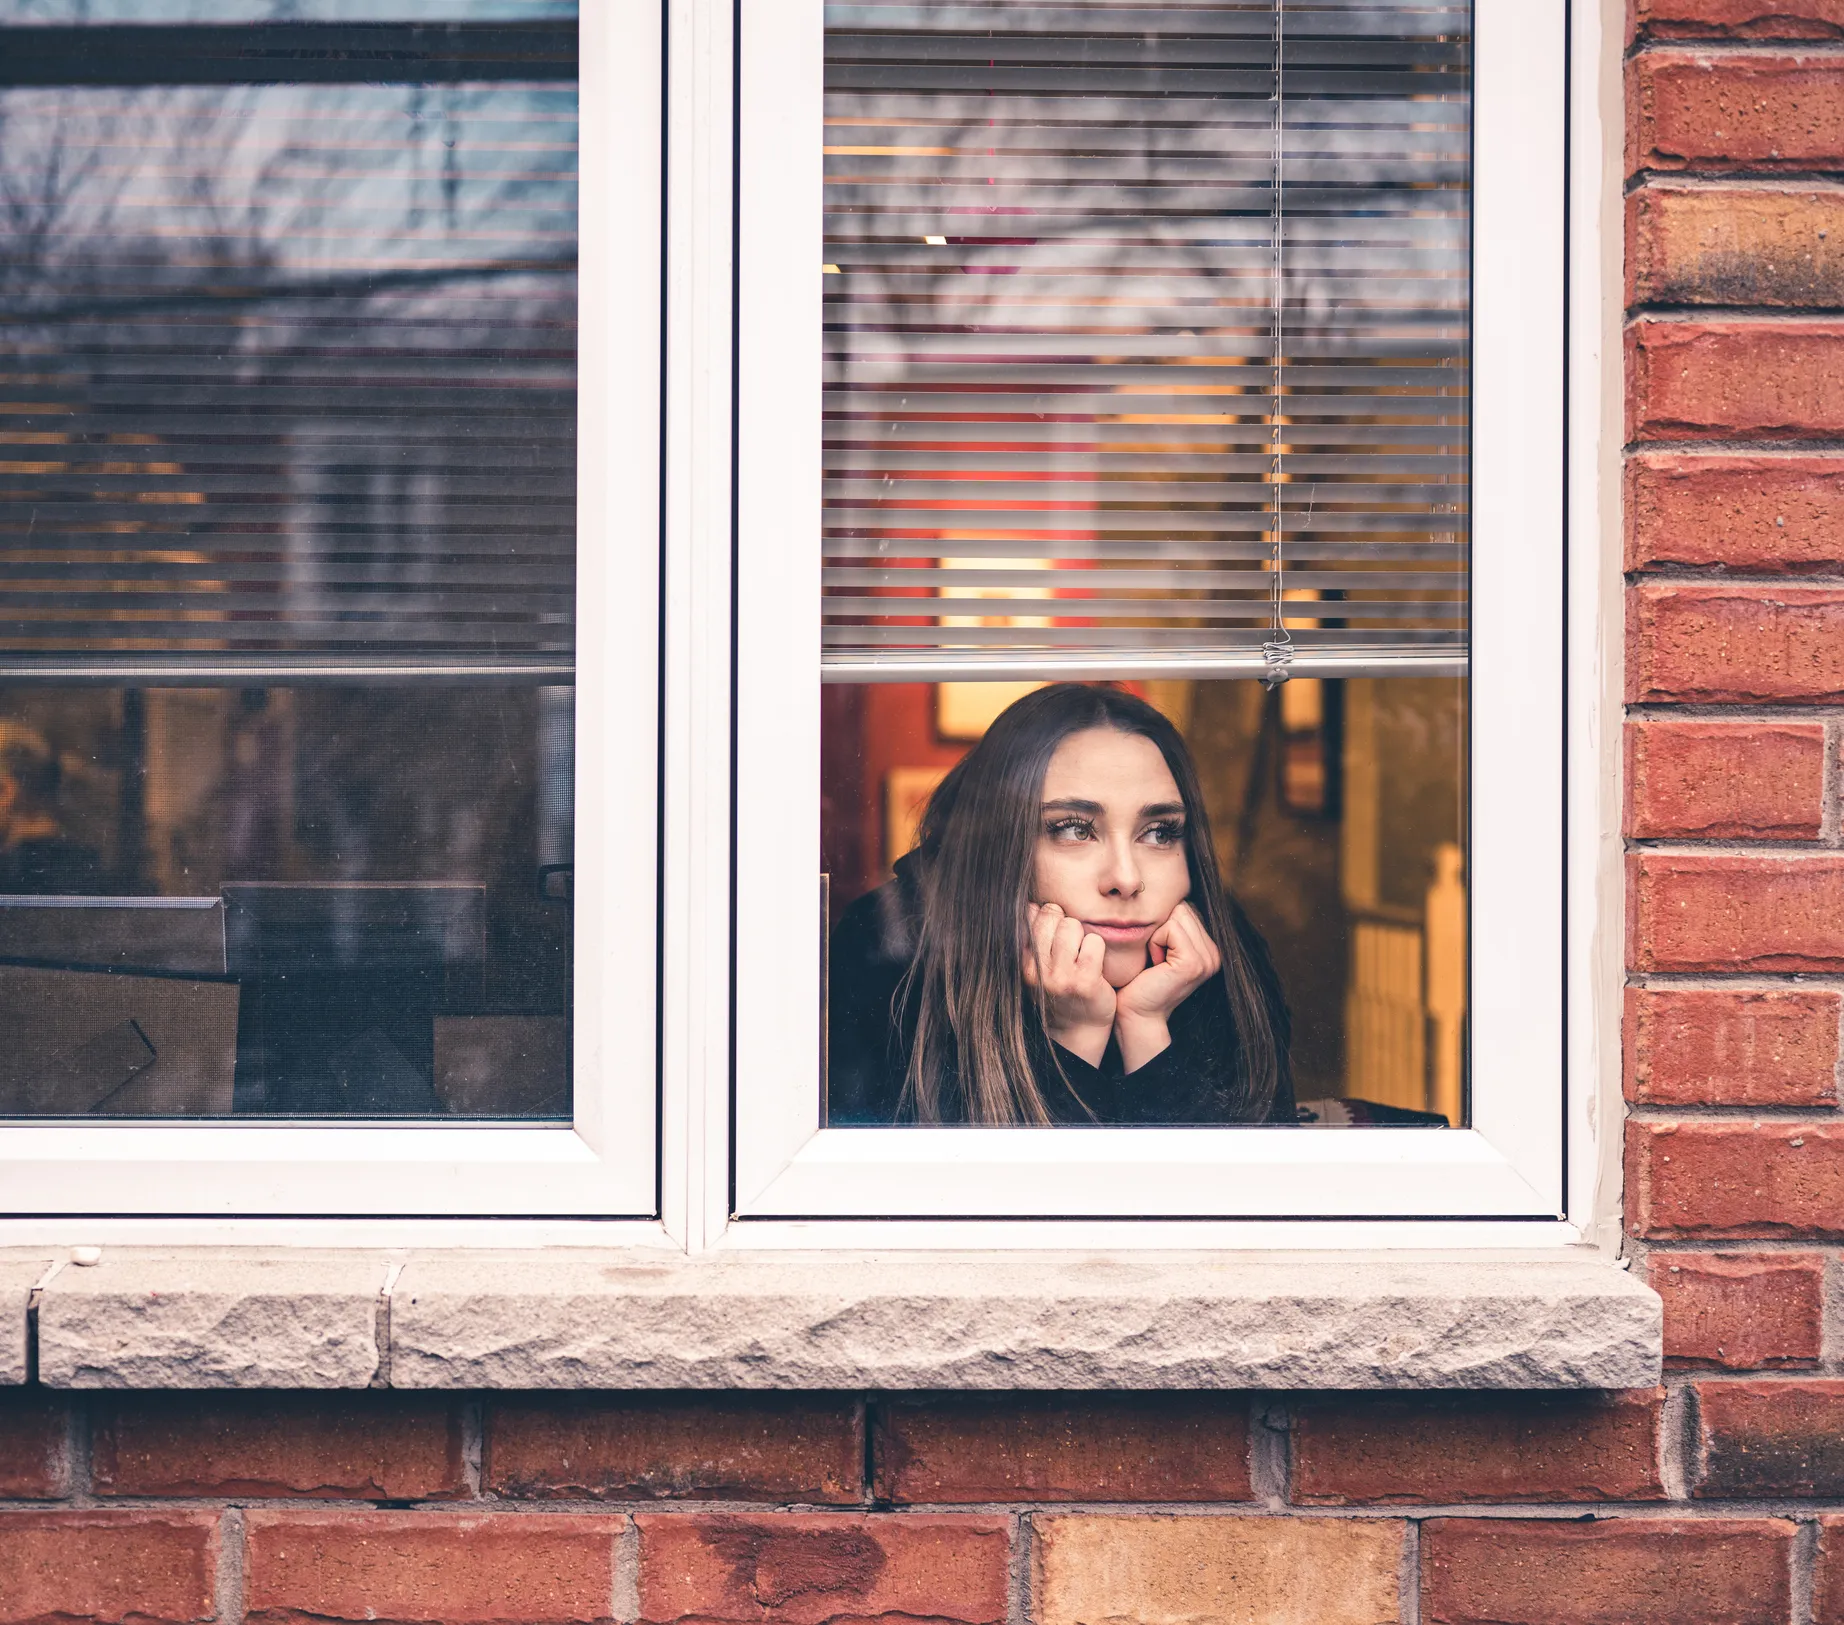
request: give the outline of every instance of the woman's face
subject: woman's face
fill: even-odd
[[[1072,734],[1056,749],[1045,774],[1035,855],[1032,901],[1055,904],[1107,943],[1104,976],[1118,989],[1148,965],[1148,940],[1191,890],[1185,844],[1186,815],[1177,785],[1158,748],[1144,737],[1099,727]]]

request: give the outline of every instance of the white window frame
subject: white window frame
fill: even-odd
[[[1463,1130],[983,1129],[886,1130],[821,1126],[818,911],[812,859],[819,849],[819,551],[814,543],[819,493],[822,0],[746,0],[740,16],[737,259],[735,630],[735,1143],[727,1167],[705,1169],[707,1191],[724,1178],[736,1240],[833,1228],[820,1221],[851,1220],[858,1235],[912,1229],[940,1239],[965,1229],[951,1221],[1060,1220],[1101,1236],[1147,1220],[1214,1219],[1258,1235],[1246,1221],[1459,1221],[1481,1239],[1563,1242],[1584,1234],[1567,1142],[1589,1126],[1583,1089],[1571,1089],[1564,1055],[1565,621],[1564,517],[1569,16],[1564,0],[1478,0],[1475,29],[1473,737],[1471,1126]],[[721,1122],[715,1099],[705,1100],[703,1121]]]
[[[659,596],[661,255],[633,249],[662,214],[663,19],[656,7],[590,0],[581,15],[577,662],[574,1124],[92,1121],[0,1125],[0,1214],[186,1216],[200,1219],[273,1215],[455,1215],[654,1216],[657,1212],[657,955],[653,923],[658,885],[658,617],[644,608]]]
[[[1482,418],[1474,521],[1542,530],[1555,554],[1540,593],[1476,560],[1475,776],[1521,784],[1511,815],[1540,830],[1550,909],[1523,940],[1534,868],[1474,852],[1475,952],[1521,954],[1534,979],[1474,986],[1501,1021],[1474,1045],[1476,1128],[1464,1131],[1235,1132],[1227,1161],[1154,1143],[1168,1131],[944,1131],[817,1130],[818,1069],[800,1063],[817,1030],[815,863],[817,812],[733,827],[732,785],[766,783],[804,797],[818,784],[817,727],[763,709],[778,669],[790,695],[817,698],[818,565],[803,518],[817,509],[817,439],[784,403],[805,389],[818,422],[819,5],[794,0],[584,0],[578,712],[576,1121],[572,1129],[481,1125],[99,1124],[0,1127],[0,1215],[0,1242],[486,1247],[614,1244],[704,1252],[821,1248],[1281,1249],[1612,1250],[1619,1236],[1619,1017],[1623,965],[1618,736],[1622,14],[1612,0],[1576,0],[1564,48],[1562,0],[1480,0],[1475,110],[1479,159],[1475,392]],[[1130,1132],[1128,1181],[1150,1197],[1127,1217],[971,1217],[927,1196],[928,1181],[1013,1170],[1049,1196],[1122,1169],[1086,1150]],[[1274,1199],[1258,1216],[1157,1218],[1172,1171],[1192,1181],[1249,1173]],[[814,925],[812,970],[774,941],[777,988],[731,974],[763,942],[731,927],[766,899]],[[762,584],[753,548],[778,527],[791,571]],[[780,325],[778,412],[754,412]],[[1548,310],[1541,337],[1519,342],[1520,298]],[[665,539],[658,627],[650,610],[656,522]],[[1350,1174],[1395,1205],[1334,1199]],[[665,274],[643,225],[666,217]],[[1562,469],[1574,568],[1562,577]],[[733,625],[735,594],[770,592]],[[659,901],[659,936],[631,929]],[[1565,210],[1570,306],[1561,310]],[[1497,1098],[1520,1075],[1535,1096]],[[664,192],[652,163],[664,124]]]

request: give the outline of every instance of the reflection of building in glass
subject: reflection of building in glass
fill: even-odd
[[[31,722],[64,763],[61,816],[105,869],[96,891],[280,899],[289,906],[234,909],[229,972],[242,983],[237,1110],[494,1110],[483,1075],[525,1076],[499,1109],[555,1111],[567,1098],[568,904],[539,895],[539,866],[570,863],[574,553],[576,113],[574,8],[543,1],[519,27],[401,29],[360,64],[334,24],[294,7],[285,40],[253,31],[242,55],[202,52],[183,26],[35,35],[28,80],[0,90],[9,239],[1,246],[0,633],[1,715]],[[233,64],[264,52],[309,64],[314,83],[279,84]],[[457,957],[452,914],[475,921]],[[386,60],[406,83],[371,83]]]
[[[29,228],[14,235],[0,267],[9,295],[8,348],[19,364],[6,391],[15,450],[5,507],[33,522],[12,541],[15,568],[0,648],[23,656],[113,652],[198,665],[201,653],[568,663],[573,549],[575,125],[573,87],[270,86],[17,90],[0,95],[0,129]]]

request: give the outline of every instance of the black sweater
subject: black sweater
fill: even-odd
[[[914,1020],[902,1021],[895,1000],[915,945],[916,887],[906,859],[894,881],[852,902],[832,934],[829,959],[828,1042],[828,1121],[836,1126],[887,1125],[914,1118],[899,1109]],[[1027,1040],[1036,1061],[1037,1080],[1055,1123],[1119,1125],[1221,1124],[1246,1120],[1233,1107],[1238,1041],[1221,977],[1211,977],[1178,1006],[1169,1019],[1170,1045],[1131,1075],[1124,1073],[1118,1046],[1112,1038],[1098,1068],[1052,1042],[1027,1008]],[[1288,1054],[1291,1021],[1265,943],[1232,900],[1230,913],[1266,996],[1281,1060],[1279,1086],[1265,1122],[1292,1125],[1295,1113]]]

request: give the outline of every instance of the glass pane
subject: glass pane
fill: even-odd
[[[0,1061],[0,1110],[16,1113],[566,1116],[569,1109],[573,695],[568,687],[401,686],[289,688],[44,688],[0,690],[0,1023],[12,1036]]]
[[[828,890],[828,1112],[837,1123],[1460,1123],[1464,1120],[1470,9],[1369,0],[1260,0],[1178,8],[1153,0],[1075,6],[834,0],[827,8],[823,322],[823,872]]]
[[[982,676],[1069,659],[1214,660],[1219,668],[1415,661],[1421,672],[1462,670],[1465,649],[1470,55],[1466,8],[1313,0],[1177,8],[1147,0],[1078,7],[837,1],[828,7],[824,243],[824,661],[838,674],[959,669]],[[1336,601],[1336,614],[1295,619],[1288,600]]]
[[[1271,691],[1254,681],[1140,681],[1102,687],[978,683],[826,685],[824,696],[822,868],[828,895],[828,1104],[835,1125],[926,1122],[1438,1124],[1464,1121],[1466,685],[1453,678],[1300,680]],[[1095,962],[1060,1012],[1037,966],[1042,904],[1056,904]],[[1003,1088],[981,1110],[959,1082],[974,1044],[996,1033]],[[941,1024],[933,1102],[915,1037],[927,1011]],[[1274,1056],[1264,1076],[1242,1035]],[[1004,1066],[1013,1032],[1021,1061]]]
[[[0,1006],[15,1041],[0,1068],[0,1114],[569,1117],[577,150],[574,5],[487,0],[392,4],[0,0],[0,123],[8,228],[0,263]]]

